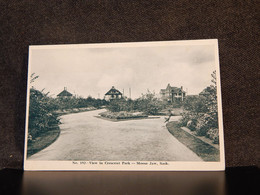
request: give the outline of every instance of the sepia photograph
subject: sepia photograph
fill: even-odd
[[[69,45],[51,45],[29,46],[29,52],[26,125],[24,170],[225,170],[224,145],[218,48],[218,42],[215,38],[207,40],[177,41],[126,43],[87,44]]]

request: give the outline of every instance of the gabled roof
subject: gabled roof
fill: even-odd
[[[67,96],[72,96],[72,94],[65,89],[67,88],[64,88],[64,90],[62,92],[57,95],[57,96],[61,97],[59,96],[64,96],[62,97]]]
[[[175,93],[179,93],[182,92],[181,88],[173,87],[172,86],[171,91]]]
[[[112,86],[112,88],[104,95],[122,95],[122,93],[118,90],[114,88],[114,86]]]
[[[168,91],[170,91],[174,93],[178,93],[185,92],[182,88],[175,87],[171,87],[169,83],[166,88],[167,89],[161,89],[161,93]]]

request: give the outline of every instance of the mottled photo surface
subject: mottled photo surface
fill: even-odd
[[[154,42],[98,44],[63,45],[41,46],[30,46],[29,53],[26,130],[25,158],[24,169],[29,170],[224,170],[224,149],[219,68],[218,49],[217,40],[196,40],[194,41],[176,41]]]

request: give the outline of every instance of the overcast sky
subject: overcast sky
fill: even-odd
[[[216,69],[215,58],[215,46],[206,44],[208,45],[179,45],[163,46],[139,47],[88,48],[80,47],[60,48],[58,47],[50,49],[43,48],[31,49],[30,70],[29,74],[34,73],[40,77],[32,84],[36,89],[41,90],[45,88],[45,92],[49,92],[54,97],[66,87],[69,92],[84,97],[90,96],[103,98],[105,93],[113,86],[119,90],[127,96],[129,96],[129,88],[131,88],[131,94],[132,98],[138,98],[142,93],[146,93],[148,88],[151,92],[159,93],[160,89],[166,88],[168,82],[172,86],[179,87],[183,86],[184,90],[188,89],[188,94],[199,94],[203,89],[211,84],[211,73]]]

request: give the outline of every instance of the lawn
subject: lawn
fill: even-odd
[[[47,131],[38,136],[34,141],[28,143],[27,148],[27,158],[40,151],[48,146],[54,142],[58,138],[60,133],[60,129],[58,128],[53,130]]]
[[[181,129],[178,125],[177,122],[170,122],[166,125],[169,132],[182,143],[195,153],[205,161],[220,161],[219,150],[212,146],[204,142],[198,138]]]

